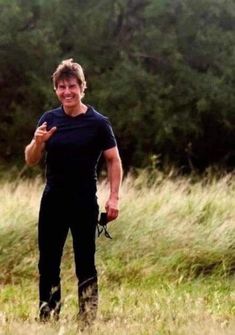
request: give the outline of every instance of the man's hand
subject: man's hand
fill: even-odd
[[[37,128],[34,134],[34,137],[30,143],[26,146],[25,151],[25,158],[26,162],[29,166],[33,166],[37,164],[41,159],[43,155],[45,148],[45,142],[53,135],[57,128],[56,127],[52,127],[48,132],[47,129],[47,124],[45,121],[42,125]]]
[[[118,199],[116,198],[112,198],[110,197],[106,203],[105,207],[107,215],[108,222],[114,220],[118,217],[119,212],[118,205]]]
[[[34,139],[36,143],[36,144],[40,144],[44,143],[53,135],[57,128],[56,127],[52,127],[48,132],[47,129],[47,122],[44,122],[42,125],[37,128],[34,134]]]

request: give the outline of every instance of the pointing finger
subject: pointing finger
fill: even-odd
[[[48,132],[51,136],[55,131],[56,131],[57,127],[56,128],[55,126],[51,128]]]
[[[39,125],[38,129],[46,129],[47,126],[47,122],[44,122],[40,127]]]

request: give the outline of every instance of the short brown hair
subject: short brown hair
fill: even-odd
[[[54,88],[56,89],[60,80],[64,80],[72,77],[77,79],[77,81],[82,90],[83,94],[87,87],[83,69],[79,63],[74,62],[72,58],[71,59],[67,59],[62,61],[58,66],[52,76]]]

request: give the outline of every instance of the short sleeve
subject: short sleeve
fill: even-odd
[[[102,120],[101,131],[100,137],[101,135],[101,149],[104,151],[116,146],[117,146],[117,144],[115,136],[110,122],[108,118],[105,118]]]

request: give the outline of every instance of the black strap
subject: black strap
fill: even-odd
[[[107,214],[105,213],[101,213],[99,221],[97,224],[97,226],[98,238],[103,232],[105,236],[105,237],[111,239],[112,239],[112,238],[107,229],[107,222],[108,224],[107,218]]]
[[[98,222],[97,226],[98,238],[103,232],[105,236],[105,237],[111,239],[112,239],[112,238],[107,229],[107,225],[103,225],[101,226]]]

